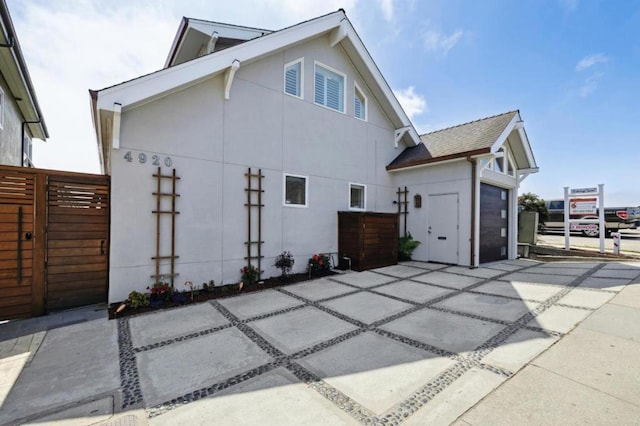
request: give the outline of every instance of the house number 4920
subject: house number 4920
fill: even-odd
[[[151,154],[151,164],[155,166],[159,166],[161,158],[158,154]],[[139,153],[137,156],[137,161],[142,164],[146,163],[148,159],[147,154],[143,153]],[[128,162],[134,162],[134,155],[130,150],[124,155],[124,159]],[[164,163],[166,167],[171,167],[173,163],[171,157],[164,157]]]

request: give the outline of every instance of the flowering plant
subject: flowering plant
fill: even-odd
[[[173,292],[172,287],[167,283],[162,282],[158,282],[147,288],[150,292],[150,302],[159,301],[167,301],[171,299]]]
[[[241,271],[242,276],[241,279],[243,283],[250,284],[257,282],[258,278],[258,271],[253,265],[249,265],[242,268]]]
[[[314,254],[312,258],[309,259],[308,264],[308,271],[310,275],[325,275],[330,271],[331,267],[331,260],[329,256],[324,254]]]
[[[282,271],[282,277],[286,277],[293,267],[295,260],[290,251],[285,251],[276,257],[275,261],[274,266]]]

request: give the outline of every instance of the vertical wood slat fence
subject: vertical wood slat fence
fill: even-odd
[[[110,180],[108,176],[95,175],[5,166],[0,166],[0,320],[40,315],[48,311],[107,301],[108,269],[109,202]]]

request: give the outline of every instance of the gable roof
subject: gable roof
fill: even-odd
[[[523,157],[519,163],[519,169],[533,169],[537,168],[522,122],[519,111],[511,111],[421,135],[421,144],[407,148],[387,166],[387,170],[395,170],[473,156],[495,153],[514,131],[522,146]]]
[[[405,146],[420,144],[420,138],[407,115],[404,111],[344,12],[341,8],[335,12],[289,27],[247,41],[129,81],[97,91],[90,90],[92,101],[92,114],[97,136],[103,171],[109,173],[109,155],[111,144],[119,138],[119,131],[114,124],[119,122],[120,111],[125,111],[176,91],[183,89],[230,70],[234,66],[251,63],[276,52],[308,40],[329,34],[331,47],[340,44],[345,52],[368,85],[369,89],[392,124],[397,129],[406,129],[401,138]]]
[[[49,135],[22,52],[5,0],[0,0],[0,44],[4,45],[0,50],[0,71],[9,89],[10,94],[14,97],[19,110],[32,136],[39,139],[45,140]]]
[[[226,47],[229,47],[274,32],[271,30],[228,24],[193,18],[183,17],[175,37],[171,48],[165,63],[165,68],[182,63],[200,56],[199,51],[203,45],[209,42],[215,34],[216,39],[214,52]]]

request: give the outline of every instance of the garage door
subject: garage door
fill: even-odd
[[[509,191],[492,185],[482,183],[480,190],[480,263],[506,259],[508,258],[508,253]]]

